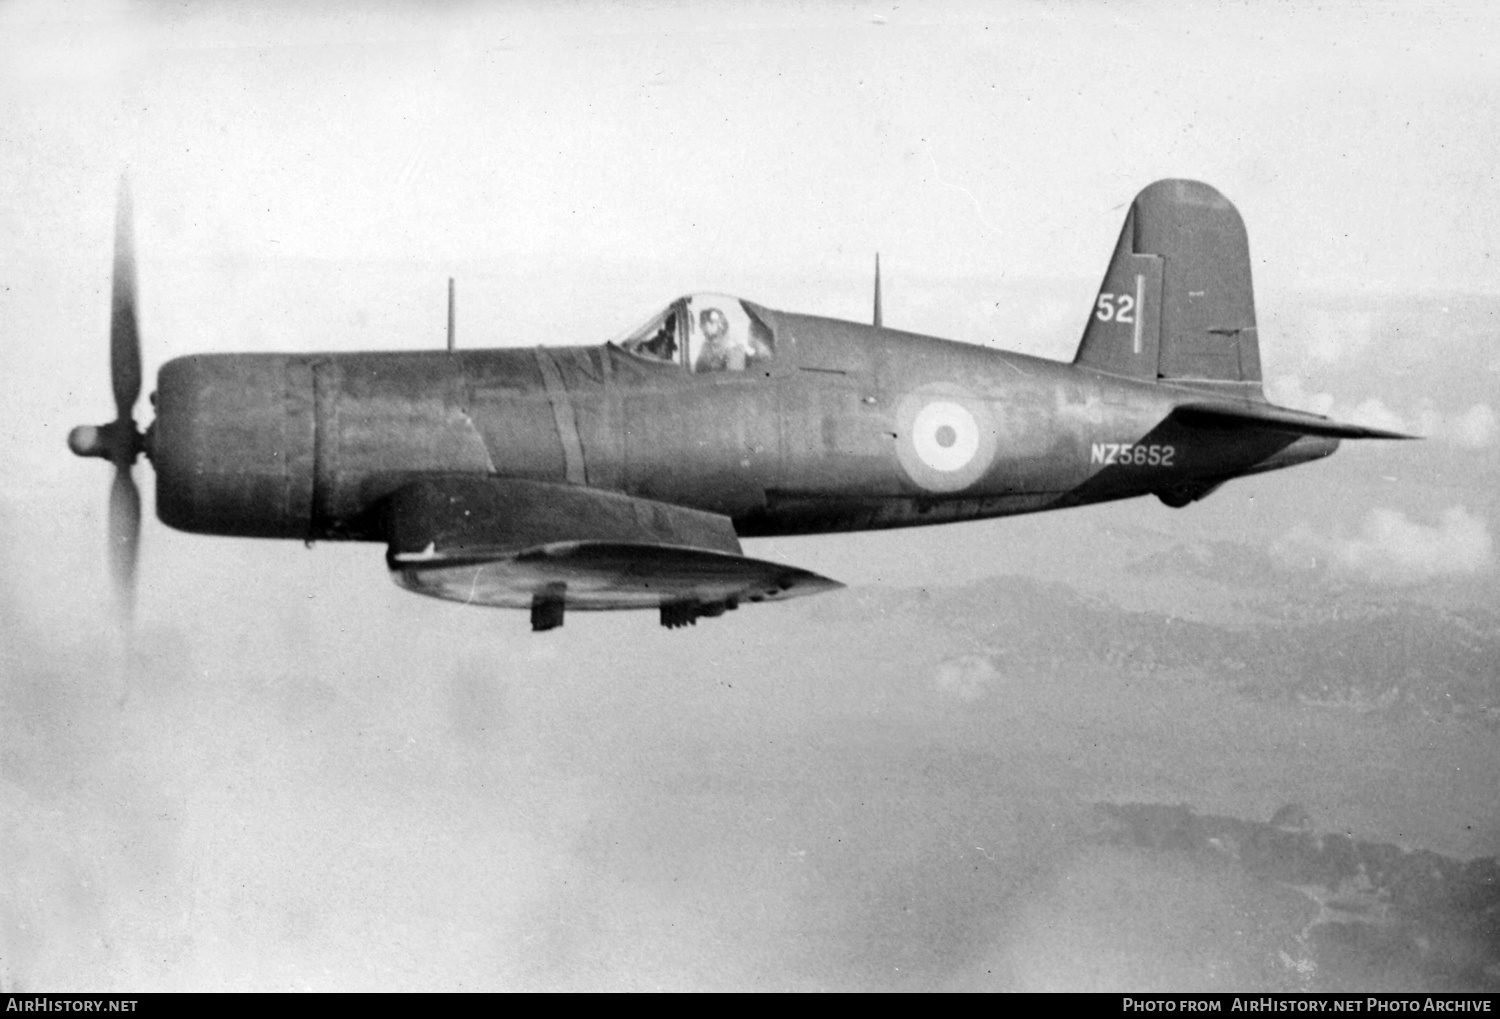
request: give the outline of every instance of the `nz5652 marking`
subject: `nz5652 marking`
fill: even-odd
[[[1140,444],[1094,443],[1091,452],[1091,463],[1109,466],[1172,467],[1177,450],[1174,445]]]

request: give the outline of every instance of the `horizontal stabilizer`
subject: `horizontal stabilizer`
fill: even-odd
[[[1184,404],[1173,409],[1172,419],[1185,426],[1204,429],[1227,430],[1257,429],[1341,439],[1373,439],[1406,440],[1420,437],[1392,431],[1338,422],[1319,415],[1266,404],[1240,405],[1206,404]]]

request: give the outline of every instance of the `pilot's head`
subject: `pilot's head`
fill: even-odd
[[[727,332],[728,322],[723,312],[716,308],[707,308],[700,314],[700,327],[706,339],[711,341],[719,339]]]

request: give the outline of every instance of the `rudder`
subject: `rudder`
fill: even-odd
[[[1118,375],[1139,379],[1242,383],[1259,399],[1261,375],[1247,235],[1236,207],[1214,188],[1196,181],[1163,179],[1140,191],[1131,205],[1074,363]]]

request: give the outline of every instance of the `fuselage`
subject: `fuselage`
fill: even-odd
[[[775,353],[737,370],[697,373],[613,345],[418,352],[263,355],[196,355],[172,360],[159,372],[156,421],[147,442],[157,473],[157,513],[168,525],[194,532],[283,538],[385,540],[384,505],[393,493],[424,475],[481,475],[583,485],[727,515],[741,535],[771,535],[910,526],[1038,511],[1155,493],[1172,505],[1184,505],[1232,477],[1324,457],[1338,447],[1335,439],[1266,432],[1224,436],[1169,421],[1173,407],[1201,391],[1128,379],[1087,368],[968,344],[830,319],[745,306],[773,335]]]

